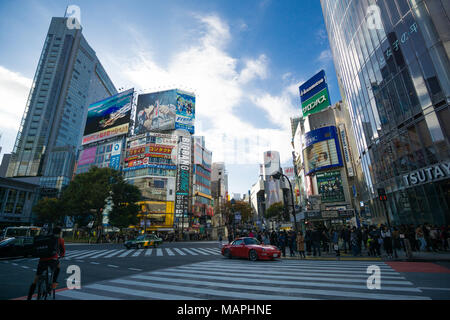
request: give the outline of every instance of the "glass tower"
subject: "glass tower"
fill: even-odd
[[[322,8],[341,92],[349,107],[361,163],[363,169],[366,189],[363,195],[365,205],[369,206],[374,223],[390,222],[395,225],[406,223],[450,224],[450,140],[450,67],[449,63],[450,47],[450,5],[444,0],[321,0]],[[387,201],[379,201],[379,195],[384,190],[387,195]]]
[[[88,105],[93,102],[117,93],[116,89],[98,59],[95,52],[89,45],[82,34],[82,29],[68,29],[67,24],[67,18],[54,17],[51,21],[24,112],[7,172],[7,177],[40,177],[39,182],[42,187],[61,189],[64,185],[68,184],[72,176],[77,151],[84,128]]]

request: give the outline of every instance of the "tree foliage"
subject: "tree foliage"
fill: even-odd
[[[234,213],[239,212],[240,212],[241,216],[241,222],[247,222],[251,221],[253,216],[253,212],[251,207],[248,202],[244,201],[235,201],[233,205],[231,201],[229,201],[223,204],[223,211],[227,217],[227,221],[230,223],[233,223],[234,215]]]
[[[277,202],[273,204],[265,211],[265,218],[269,219],[272,218],[280,219],[282,218],[284,214],[285,208],[282,202]]]
[[[102,211],[106,204],[105,200],[112,194],[114,205],[112,212],[110,214],[110,221],[111,225],[117,224],[123,227],[137,222],[137,216],[139,209],[135,202],[140,200],[141,196],[140,190],[136,187],[125,182],[120,172],[109,168],[101,168],[93,167],[88,172],[79,174],[74,178],[63,192],[61,199],[65,206],[67,215],[74,217],[76,222],[80,225],[86,225],[90,219],[94,219],[94,226],[100,226],[102,223]]]
[[[64,213],[64,208],[63,204],[60,199],[54,198],[49,198],[45,197],[37,202],[37,203],[32,210],[36,214],[38,223],[49,223],[62,224],[64,217],[65,211]]]

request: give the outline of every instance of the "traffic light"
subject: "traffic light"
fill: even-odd
[[[379,188],[378,191],[379,200],[382,201],[387,201],[387,196],[384,188]]]

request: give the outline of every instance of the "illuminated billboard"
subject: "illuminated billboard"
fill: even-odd
[[[195,96],[176,90],[164,91],[146,94],[142,94],[138,96],[136,115],[136,122],[135,133],[140,134],[148,132],[169,131],[169,130],[182,129],[189,131],[190,133],[194,133],[195,105]]]
[[[321,196],[322,203],[339,202],[345,202],[344,191],[340,171],[328,171],[326,172],[318,172],[316,175],[318,191]]]
[[[87,118],[83,137],[82,141],[82,145],[123,134],[127,134],[130,120],[134,89],[128,90],[97,102],[89,106]]]
[[[305,147],[303,151],[303,155],[305,166],[305,172],[307,175],[317,171],[334,167],[343,166],[342,158],[339,145],[336,127],[332,126],[325,127],[315,130],[309,132],[304,135]]]

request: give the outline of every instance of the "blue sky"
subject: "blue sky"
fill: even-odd
[[[264,150],[279,150],[283,166],[292,166],[289,117],[300,115],[299,85],[323,68],[326,72],[332,104],[339,101],[340,96],[319,1],[299,0],[239,0],[99,1],[73,1],[1,0],[0,5],[0,94],[2,101],[0,108],[0,126],[2,153],[11,152],[47,30],[52,16],[63,16],[67,5],[80,6],[83,34],[96,53],[117,88],[134,88],[148,92],[176,87],[197,93],[196,134],[205,135],[207,148],[213,151],[213,162],[224,161],[228,170],[230,192],[246,193],[257,179]]]

